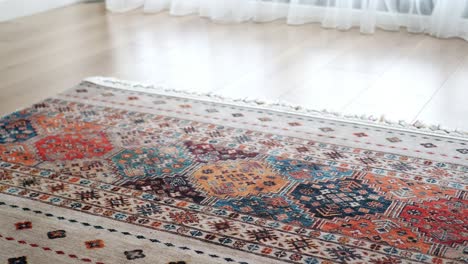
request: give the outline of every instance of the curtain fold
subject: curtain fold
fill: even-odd
[[[169,10],[170,14],[179,16],[184,15],[195,14],[222,22],[242,22],[247,21],[266,22],[284,18],[288,24],[298,25],[308,23],[320,23],[323,27],[347,30],[353,27],[359,27],[361,32],[369,34],[373,33],[377,27],[387,30],[398,30],[403,27],[410,32],[419,33],[426,33],[439,38],[459,37],[468,40],[468,0],[106,0],[106,6],[109,11],[116,12],[123,12],[142,7],[144,12],[153,13]]]

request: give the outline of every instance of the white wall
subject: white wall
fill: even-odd
[[[83,1],[81,0],[0,0],[0,22],[12,19],[19,17],[26,16],[56,8]]]

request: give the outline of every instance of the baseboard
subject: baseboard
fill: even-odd
[[[83,2],[83,0],[0,0],[0,22],[9,20],[20,17],[26,16],[56,8],[61,7],[80,2]]]

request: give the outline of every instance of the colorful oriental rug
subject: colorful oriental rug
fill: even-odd
[[[247,264],[301,263],[305,264],[348,263],[392,264],[397,263],[468,263],[468,140],[447,135],[428,134],[409,129],[399,129],[301,114],[292,110],[264,107],[180,94],[158,88],[105,79],[94,78],[84,81],[73,89],[0,119],[0,263],[16,264],[35,263],[143,263],[162,264],[223,263]]]

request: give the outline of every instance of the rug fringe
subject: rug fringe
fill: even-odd
[[[388,120],[384,115],[378,117],[371,115],[348,115],[332,111],[309,109],[299,105],[295,105],[280,101],[274,101],[262,100],[248,97],[242,98],[232,98],[223,96],[212,92],[202,93],[192,91],[167,88],[163,85],[156,85],[118,79],[111,77],[106,77],[96,76],[87,78],[86,77],[85,81],[105,86],[111,85],[116,88],[131,90],[150,90],[167,95],[183,95],[190,98],[222,103],[232,104],[240,106],[248,106],[294,114],[300,114],[310,116],[317,118],[324,118],[351,123],[369,125],[379,127],[425,134],[441,136],[464,140],[468,139],[468,132],[457,129],[450,129],[440,125],[430,125],[418,120],[413,123],[409,123],[403,120],[397,121]]]

